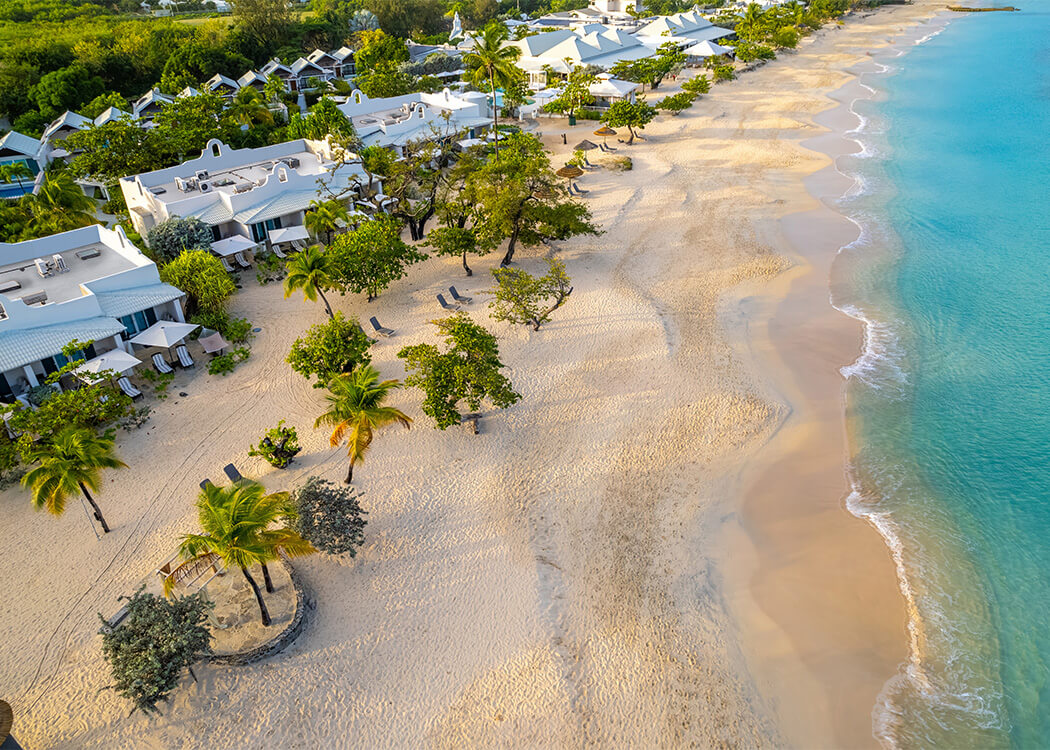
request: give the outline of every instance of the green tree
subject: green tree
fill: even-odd
[[[404,40],[391,36],[380,30],[364,31],[358,33],[359,45],[354,57],[355,67],[359,74],[369,72],[381,61],[392,63],[408,61],[410,56]]]
[[[194,96],[176,97],[173,102],[162,107],[154,119],[155,126],[154,133],[158,147],[173,161],[181,161],[188,156],[199,155],[209,140],[224,137],[225,133],[222,123],[226,105],[221,97],[211,92],[204,92]]]
[[[453,257],[461,257],[463,267],[467,276],[472,276],[472,271],[467,263],[467,254],[482,254],[488,251],[484,249],[479,249],[474,228],[462,228],[454,226],[446,226],[434,229],[427,236],[427,247],[433,248],[439,255]]]
[[[335,199],[331,199],[323,201],[312,200],[309,209],[304,218],[304,226],[315,237],[319,239],[323,232],[326,238],[326,244],[330,244],[334,233],[341,225],[345,225],[349,220],[349,213],[345,203]]]
[[[49,118],[54,118],[69,110],[76,110],[83,104],[90,101],[103,92],[104,84],[100,77],[92,75],[87,68],[78,63],[44,74],[40,80],[30,91],[30,96],[42,114]]]
[[[130,112],[131,106],[125,97],[118,93],[112,91],[99,95],[83,106],[80,110],[80,114],[87,118],[94,119],[111,107],[114,107],[124,112]]]
[[[331,319],[335,316],[327,298],[324,294],[324,289],[333,287],[333,283],[329,273],[331,266],[328,256],[317,246],[313,245],[295,255],[286,262],[287,275],[284,281],[285,298],[289,298],[296,290],[301,290],[305,299],[314,303],[319,296],[323,302],[327,315]]]
[[[352,124],[346,116],[329,97],[323,96],[310,110],[308,115],[302,116],[297,113],[293,114],[287,129],[288,138],[293,139],[304,138],[314,140],[322,140],[330,134],[345,141],[353,141],[356,137],[356,133]]]
[[[181,217],[175,216],[151,228],[147,234],[147,244],[154,259],[160,263],[170,262],[187,250],[209,250],[213,238],[211,227],[196,217]]]
[[[589,92],[589,86],[595,79],[595,75],[589,67],[574,65],[566,77],[561,95],[548,103],[544,108],[550,112],[559,113],[574,116],[576,111],[580,108],[594,103],[595,99]]]
[[[251,87],[245,87],[240,89],[226,108],[225,117],[242,127],[248,127],[255,123],[273,124],[273,115],[266,105],[262,95],[255,89]]]
[[[191,315],[197,312],[218,312],[223,310],[227,301],[235,291],[235,285],[218,258],[209,251],[197,249],[184,251],[176,258],[160,268],[160,278],[187,293],[187,312]]]
[[[52,172],[45,177],[37,193],[24,195],[20,200],[22,205],[30,215],[29,228],[35,237],[50,235],[97,223],[94,201],[88,198],[67,172]]]
[[[329,274],[336,288],[354,293],[367,293],[368,301],[372,301],[392,282],[405,276],[409,265],[424,260],[426,256],[400,239],[401,225],[396,219],[384,215],[362,223],[355,229],[337,236],[325,253],[329,258]]]
[[[695,98],[701,95],[709,93],[710,89],[710,83],[706,75],[700,74],[682,83],[682,90],[690,94]]]
[[[355,320],[347,318],[337,312],[330,320],[310,327],[304,336],[297,338],[293,343],[287,360],[293,370],[309,380],[312,375],[316,377],[315,388],[325,387],[331,377],[350,373],[356,367],[369,364],[372,360],[369,351],[372,342]]]
[[[24,188],[23,181],[28,180],[33,178],[33,173],[24,162],[12,162],[6,164],[0,165],[0,181],[9,184],[13,182],[17,182],[20,189]]]
[[[111,688],[133,703],[133,711],[140,710],[144,713],[160,713],[157,704],[168,699],[169,694],[177,687],[184,669],[192,670],[192,664],[211,652],[211,634],[205,623],[213,605],[199,593],[170,600],[147,593],[141,588],[132,596],[127,598],[126,615],[118,627],[110,627],[103,618],[102,639],[103,654],[110,667],[114,682]]]
[[[312,476],[292,491],[290,500],[295,512],[289,524],[317,549],[329,555],[346,554],[354,558],[358,549],[363,543],[367,512],[361,508],[360,501],[362,494],[332,483],[317,476]]]
[[[614,128],[627,127],[630,134],[626,145],[632,145],[636,137],[636,129],[642,130],[656,116],[656,110],[642,99],[638,99],[634,103],[626,100],[621,100],[614,102],[602,117],[602,121]]]
[[[30,489],[34,508],[45,508],[54,515],[62,515],[67,499],[79,490],[93,509],[93,515],[107,534],[110,530],[92,494],[100,491],[102,470],[127,467],[113,452],[113,437],[111,433],[99,435],[87,428],[70,426],[61,430],[48,441],[28,453],[26,463],[39,464],[22,477],[22,486]]]
[[[751,2],[746,8],[735,29],[738,37],[743,40],[750,41],[760,41],[766,36],[766,25],[764,21],[764,14],[760,6],[756,3]]]
[[[462,421],[458,403],[464,400],[471,411],[478,411],[486,398],[497,408],[506,408],[520,400],[520,395],[514,391],[509,381],[500,371],[504,366],[499,359],[498,345],[494,336],[482,327],[476,324],[463,312],[435,322],[446,344],[444,353],[431,343],[404,347],[397,356],[404,361],[407,373],[405,385],[419,388],[426,394],[421,410],[435,420],[436,427],[443,430]]]
[[[285,82],[278,76],[272,74],[268,77],[264,87],[264,95],[267,103],[277,103],[281,101],[286,90]]]
[[[233,0],[231,4],[234,18],[238,27],[247,36],[263,48],[275,49],[287,35],[292,19],[287,0]]]
[[[549,321],[551,314],[565,303],[572,291],[569,278],[566,273],[564,263],[551,257],[548,262],[548,273],[541,277],[535,277],[523,270],[506,268],[492,270],[497,284],[491,291],[494,300],[489,304],[494,319],[519,324],[531,325],[534,330],[539,330],[542,324]]]
[[[279,551],[290,557],[310,554],[315,550],[291,528],[269,528],[287,513],[288,503],[287,493],[266,494],[261,484],[247,480],[241,480],[227,487],[206,484],[199,494],[197,502],[198,518],[203,533],[183,535],[179,552],[192,564],[210,555],[215,555],[228,568],[238,567],[255,594],[264,626],[270,626],[271,620],[261,590],[248,569],[255,564],[262,565],[268,591],[274,590],[265,565],[277,559]],[[178,578],[179,568],[175,569],[165,582],[167,588]]]
[[[689,92],[683,91],[676,94],[670,95],[666,97],[657,103],[656,107],[660,110],[669,112],[673,116],[677,116],[680,112],[689,108],[693,104],[694,96]]]
[[[352,483],[354,465],[362,461],[373,440],[375,431],[396,422],[410,429],[412,420],[397,408],[384,405],[390,391],[402,385],[394,379],[379,382],[379,372],[369,364],[364,364],[348,374],[333,377],[328,384],[329,393],[326,397],[330,408],[315,420],[315,429],[322,426],[331,427],[330,444],[334,448],[346,441],[348,446],[349,465],[345,484]]]
[[[164,163],[156,136],[152,130],[143,128],[128,116],[71,134],[66,140],[68,150],[76,153],[70,164],[70,170],[74,175],[110,184],[123,177],[152,170]]]
[[[464,63],[470,68],[469,81],[479,89],[488,84],[492,101],[493,119],[493,129],[498,132],[498,108],[496,104],[496,89],[516,79],[519,73],[515,63],[520,55],[521,50],[516,47],[504,45],[508,37],[507,27],[503,23],[491,22],[484,29],[480,36],[475,36],[473,49],[463,56]],[[499,139],[494,142],[496,160],[499,159]]]

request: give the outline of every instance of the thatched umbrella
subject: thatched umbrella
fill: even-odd
[[[604,125],[594,132],[594,135],[602,137],[603,141],[603,150],[610,150],[606,142],[607,137],[616,136],[618,132],[606,125]]]
[[[592,150],[598,148],[596,144],[590,141],[585,139],[573,147],[573,151],[587,151]]]
[[[13,723],[13,711],[7,702],[0,700],[0,745],[6,747],[10,746],[16,748],[21,747],[10,736]]]
[[[584,171],[580,168],[574,165],[569,165],[567,164],[555,172],[556,175],[567,179],[570,192],[573,192],[573,185],[572,180],[583,175]],[[576,191],[580,191],[578,187]]]

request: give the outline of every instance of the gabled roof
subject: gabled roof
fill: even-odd
[[[344,46],[330,53],[332,57],[341,62],[342,62],[349,58],[353,58],[354,52],[351,48]]]
[[[33,328],[21,329],[0,333],[0,371],[13,369],[54,355],[74,339],[82,341],[97,341],[124,331],[124,326],[113,317],[95,317],[74,322]]]
[[[292,63],[290,67],[291,72],[298,77],[304,74],[310,75],[315,73],[321,75],[325,72],[323,68],[307,59],[301,57]]]
[[[83,130],[88,128],[92,124],[91,120],[75,112],[67,110],[63,115],[48,125],[43,134],[43,138],[47,139],[63,128],[67,128],[73,130]]]
[[[540,56],[561,42],[575,35],[570,29],[560,29],[560,30],[532,35],[512,43],[521,48],[523,56]]]
[[[99,115],[92,123],[96,126],[100,126],[112,121],[118,120],[124,117],[131,117],[133,116],[129,113],[111,106]]]
[[[614,78],[607,75],[599,75],[595,81],[589,87],[589,93],[594,96],[609,97],[626,97],[632,92],[640,88],[640,84]]]
[[[273,198],[237,212],[233,217],[235,221],[247,225],[272,219],[307,208],[313,200],[318,199],[318,190],[287,191],[279,194]]]
[[[320,49],[315,49],[305,58],[309,61],[322,66],[333,66],[341,61],[335,57],[330,53]]]
[[[266,76],[257,71],[250,70],[239,78],[236,83],[241,88],[249,86],[256,83],[266,84],[268,80]]]
[[[266,75],[275,74],[284,77],[291,75],[291,69],[287,66],[283,65],[279,60],[274,59],[269,61],[261,68],[261,72]]]
[[[201,93],[197,89],[189,86],[187,86],[181,91],[177,94],[177,98],[181,98],[197,96]]]
[[[569,38],[549,49],[543,56],[559,60],[568,59],[577,62],[586,61],[587,59],[599,56],[602,52],[596,47],[588,44],[574,34]]]
[[[228,89],[236,92],[239,88],[238,82],[222,74],[216,73],[205,84],[209,91],[214,92],[222,88]]]
[[[0,138],[0,152],[7,151],[20,155],[35,157],[40,148],[40,141],[34,138],[12,130]]]
[[[134,112],[136,116],[140,116],[141,112],[152,106],[158,106],[171,103],[174,99],[154,88],[149,91],[137,100],[134,104]]]
[[[184,293],[180,289],[165,283],[159,283],[127,289],[123,289],[118,292],[97,292],[96,296],[103,314],[117,318],[183,297]]]

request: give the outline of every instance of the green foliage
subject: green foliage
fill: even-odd
[[[329,274],[335,287],[344,292],[367,293],[369,301],[373,300],[394,281],[404,277],[408,266],[425,259],[425,254],[408,245],[400,238],[401,226],[397,220],[387,215],[382,215],[360,224],[357,228],[336,237],[326,252],[329,260]]]
[[[223,267],[221,261],[209,251],[197,249],[184,251],[173,260],[160,268],[161,279],[187,293],[187,310],[192,314],[199,311],[206,312],[217,312],[223,310],[227,301],[233,294],[236,288],[233,281]]]
[[[792,49],[796,47],[799,41],[800,34],[796,29],[789,27],[784,27],[776,30],[772,35],[771,40],[772,44],[778,48],[787,48]]]
[[[287,0],[233,0],[231,4],[233,13],[238,29],[247,37],[261,47],[275,46],[285,39],[292,20]]]
[[[131,112],[131,106],[125,97],[115,91],[111,91],[99,95],[80,108],[79,113],[88,118],[93,119],[97,117],[111,107],[114,107],[124,112]]]
[[[690,94],[695,98],[701,95],[709,93],[710,89],[710,82],[706,75],[700,74],[682,83],[682,90]]]
[[[209,250],[212,239],[211,227],[195,217],[184,218],[180,217],[173,217],[149,229],[147,236],[148,248],[154,260],[160,264],[170,262],[187,250]]]
[[[304,138],[314,140],[322,140],[330,134],[338,138],[354,140],[357,136],[352,124],[346,116],[329,97],[323,96],[310,110],[309,114],[303,116],[297,113],[292,115],[287,129],[287,138],[292,139]]]
[[[112,121],[71,134],[66,140],[67,148],[76,153],[70,164],[70,170],[75,176],[91,178],[107,184],[126,176],[152,170],[164,164],[162,153],[156,136],[151,130],[145,129],[129,117],[123,117],[119,120]]]
[[[596,77],[594,73],[589,67],[573,65],[563,84],[562,94],[546,104],[544,108],[549,112],[566,114],[572,117],[576,110],[594,103],[595,99],[589,92],[589,87]]]
[[[716,83],[735,79],[736,77],[733,66],[729,64],[722,64],[716,66],[713,71],[713,79]]]
[[[292,491],[290,501],[295,510],[294,518],[289,525],[321,552],[332,555],[347,554],[352,558],[363,543],[367,512],[360,507],[361,493],[355,493],[345,486],[341,487],[317,476],[312,476]]]
[[[656,110],[643,99],[636,99],[636,101],[618,100],[613,103],[601,120],[613,128],[627,127],[630,135],[626,143],[629,145],[633,143],[636,137],[636,129],[643,129],[656,115]]]
[[[294,427],[284,427],[284,420],[280,420],[277,427],[268,430],[258,444],[252,446],[249,452],[249,456],[259,456],[276,468],[286,468],[296,455],[302,450],[298,440],[297,432]]]
[[[227,341],[236,344],[245,344],[254,336],[252,323],[248,319],[232,317],[222,309],[215,311],[201,311],[190,317],[190,322],[212,330],[220,332]]]
[[[153,386],[154,394],[158,399],[163,400],[168,397],[167,391],[168,387],[174,378],[174,373],[161,373],[148,369],[144,369],[140,375]]]
[[[211,634],[205,624],[213,604],[200,593],[168,600],[145,592],[143,587],[127,600],[127,615],[118,627],[111,629],[103,618],[102,651],[111,668],[114,684],[110,687],[132,702],[134,709],[149,713],[160,713],[157,704],[168,699],[170,692],[176,688],[184,670],[192,667],[193,663],[211,652]]]
[[[668,96],[657,103],[657,109],[664,111],[670,112],[672,116],[679,114],[682,111],[689,108],[693,104],[694,96],[689,92],[683,91],[676,94]]]
[[[93,75],[86,67],[80,64],[74,64],[67,67],[47,73],[31,91],[31,97],[42,114],[50,118],[58,117],[67,110],[76,110],[103,92],[104,84],[101,78]]]
[[[286,272],[285,263],[272,252],[261,251],[256,253],[254,258],[256,270],[256,277],[259,284],[264,285],[276,281],[280,281],[286,277]]]
[[[250,357],[250,349],[246,347],[238,347],[227,353],[215,356],[210,361],[208,367],[209,374],[225,376],[233,372],[237,365]]]
[[[471,411],[478,411],[486,398],[497,408],[506,408],[520,400],[520,395],[513,390],[510,382],[500,371],[504,366],[500,360],[496,338],[484,328],[476,324],[463,312],[433,323],[439,327],[439,334],[445,341],[445,352],[430,343],[403,347],[397,356],[404,361],[407,373],[405,385],[419,388],[425,393],[422,411],[435,420],[436,427],[443,430],[461,422],[460,402],[464,400]]]
[[[610,69],[610,73],[615,77],[644,85],[648,84],[651,89],[656,89],[667,75],[672,74],[682,69],[685,59],[685,55],[679,51],[675,44],[668,42],[659,47],[657,55],[636,60],[623,60],[618,62]]]
[[[373,70],[379,62],[396,63],[408,61],[410,55],[405,41],[389,35],[381,30],[365,31],[359,33],[359,45],[354,58],[357,73],[367,73]]]
[[[338,311],[331,319],[311,327],[304,336],[294,341],[287,360],[293,370],[308,380],[316,376],[315,388],[325,387],[333,376],[351,372],[356,366],[369,364],[371,360],[369,349],[372,342],[355,320],[346,318]]]
[[[773,49],[765,45],[741,41],[735,46],[736,59],[741,62],[746,63],[758,60],[771,60],[775,58],[775,53]]]
[[[153,134],[160,152],[173,163],[192,156],[198,156],[211,138],[225,138],[226,132],[221,124],[226,104],[216,93],[204,92],[194,96],[176,97],[173,102],[162,107],[154,118],[155,127]]]
[[[572,291],[563,261],[550,258],[548,262],[548,273],[541,277],[535,277],[521,269],[504,268],[492,270],[497,284],[491,291],[494,300],[489,305],[493,319],[518,324],[531,325],[535,331],[549,320],[551,314],[565,303]]]
[[[461,228],[457,226],[444,226],[432,230],[427,236],[427,247],[434,249],[438,255],[452,257],[461,257],[463,266],[468,276],[473,274],[467,263],[467,254],[484,254],[488,249],[478,247],[476,233],[473,228]]]

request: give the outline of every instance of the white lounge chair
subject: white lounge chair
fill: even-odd
[[[196,365],[190,356],[185,345],[178,345],[175,350],[182,368],[191,368]]]
[[[234,273],[235,271],[233,267],[229,263],[225,256],[219,256],[222,264],[225,270],[230,273]]]
[[[173,373],[174,371],[170,365],[159,352],[152,355],[153,364],[158,373],[165,374]]]
[[[127,377],[120,377],[117,382],[118,386],[124,394],[135,400],[142,398],[143,393],[134,386]]]
[[[235,253],[234,258],[238,265],[243,269],[250,269],[251,265],[245,258],[241,252],[237,252],[239,253]]]
[[[288,256],[281,251],[278,245],[274,245],[272,248],[273,253],[280,259],[287,259]]]
[[[307,249],[307,244],[302,240],[294,240],[292,243],[293,248],[294,248],[298,251],[303,251]]]

